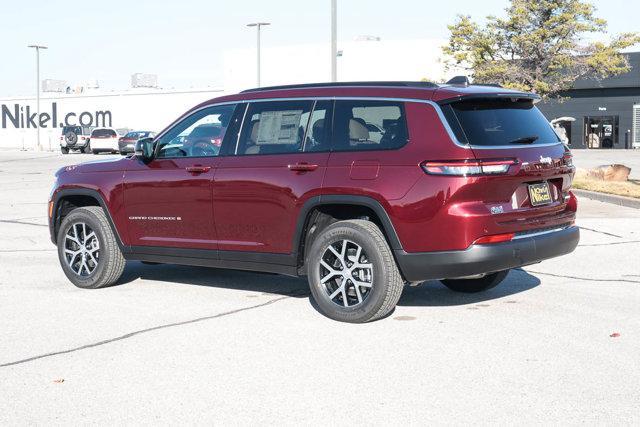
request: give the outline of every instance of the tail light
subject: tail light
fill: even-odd
[[[565,151],[563,157],[563,164],[570,167],[573,166],[573,156],[571,152],[568,148],[565,147]]]
[[[222,142],[222,139],[220,138],[213,138],[215,139],[211,139],[211,143],[215,146],[221,146]]]
[[[428,174],[437,175],[464,176],[491,175],[506,174],[511,166],[519,162],[515,159],[499,159],[495,160],[479,160],[475,161],[471,160],[449,161],[426,161],[421,164],[422,169]]]
[[[514,237],[516,233],[504,233],[502,234],[484,236],[474,241],[474,244],[490,244],[506,242],[511,241]]]
[[[83,136],[82,135],[81,140],[85,140],[86,138],[87,137]]]

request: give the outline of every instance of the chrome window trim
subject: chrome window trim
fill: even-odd
[[[456,137],[443,114],[440,105],[434,101],[414,98],[403,98],[367,96],[302,96],[298,97],[266,98],[229,101],[210,104],[199,108],[191,112],[189,115],[175,121],[164,131],[156,137],[158,139],[178,124],[183,120],[203,109],[221,105],[263,102],[286,101],[298,101],[305,100],[310,101],[327,100],[331,101],[342,100],[365,100],[420,103],[430,105],[436,112],[441,122],[454,144],[462,149],[477,150],[524,149],[554,146],[563,144],[561,141],[550,143],[530,145],[531,146],[507,146],[501,145],[497,146],[483,145],[482,146],[465,144],[461,143]],[[238,135],[240,135],[242,128],[241,128]]]

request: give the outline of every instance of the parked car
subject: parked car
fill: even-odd
[[[49,204],[49,227],[65,275],[79,288],[100,288],[118,282],[127,260],[251,270],[306,277],[318,309],[333,320],[363,322],[384,318],[393,310],[406,284],[436,279],[455,292],[480,292],[497,286],[510,270],[572,252],[579,241],[579,229],[574,225],[577,202],[570,189],[575,170],[571,155],[536,106],[538,95],[490,86],[438,85],[421,82],[364,82],[302,85],[257,89],[215,99],[193,108],[153,138],[139,139],[134,157],[65,167],[58,172]],[[201,139],[202,128],[219,128],[220,147],[210,135]]]
[[[90,144],[90,137],[93,127],[83,126],[64,126],[61,131],[60,142],[60,146],[62,154],[68,154],[72,150],[77,150],[84,153],[88,153],[91,151]]]
[[[103,152],[115,153],[119,152],[119,143],[118,145],[119,135],[115,129],[109,128],[95,128],[92,132],[90,137],[91,141],[91,149],[94,155]]]
[[[120,154],[126,154],[134,152],[135,144],[140,138],[154,137],[156,133],[149,131],[131,131],[126,133],[123,137],[119,138],[118,145]]]

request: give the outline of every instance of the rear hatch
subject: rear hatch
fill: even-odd
[[[534,104],[536,99],[527,95],[513,95],[509,96],[468,97],[440,103],[442,110],[448,123],[460,144],[470,148],[478,164],[484,164],[484,173],[479,176],[474,185],[481,186],[482,203],[488,208],[496,222],[496,229],[486,232],[519,232],[563,226],[573,221],[575,210],[569,205],[570,199],[569,191],[574,173],[570,151],[562,144],[550,125]]]

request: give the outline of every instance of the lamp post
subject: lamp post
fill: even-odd
[[[257,31],[257,87],[261,86],[260,80],[261,59],[261,55],[260,51],[261,47],[261,36],[260,31],[262,26],[267,26],[271,24],[267,22],[256,22],[247,24],[247,27],[256,27]]]
[[[337,79],[337,54],[338,56],[337,47],[337,0],[331,0],[331,81],[336,83]]]
[[[36,79],[37,101],[36,108],[37,112],[36,119],[37,145],[37,150],[40,151],[42,150],[40,139],[40,122],[39,124],[40,116],[40,83],[39,62],[40,50],[49,48],[47,46],[39,45],[30,45],[27,47],[36,49]]]

